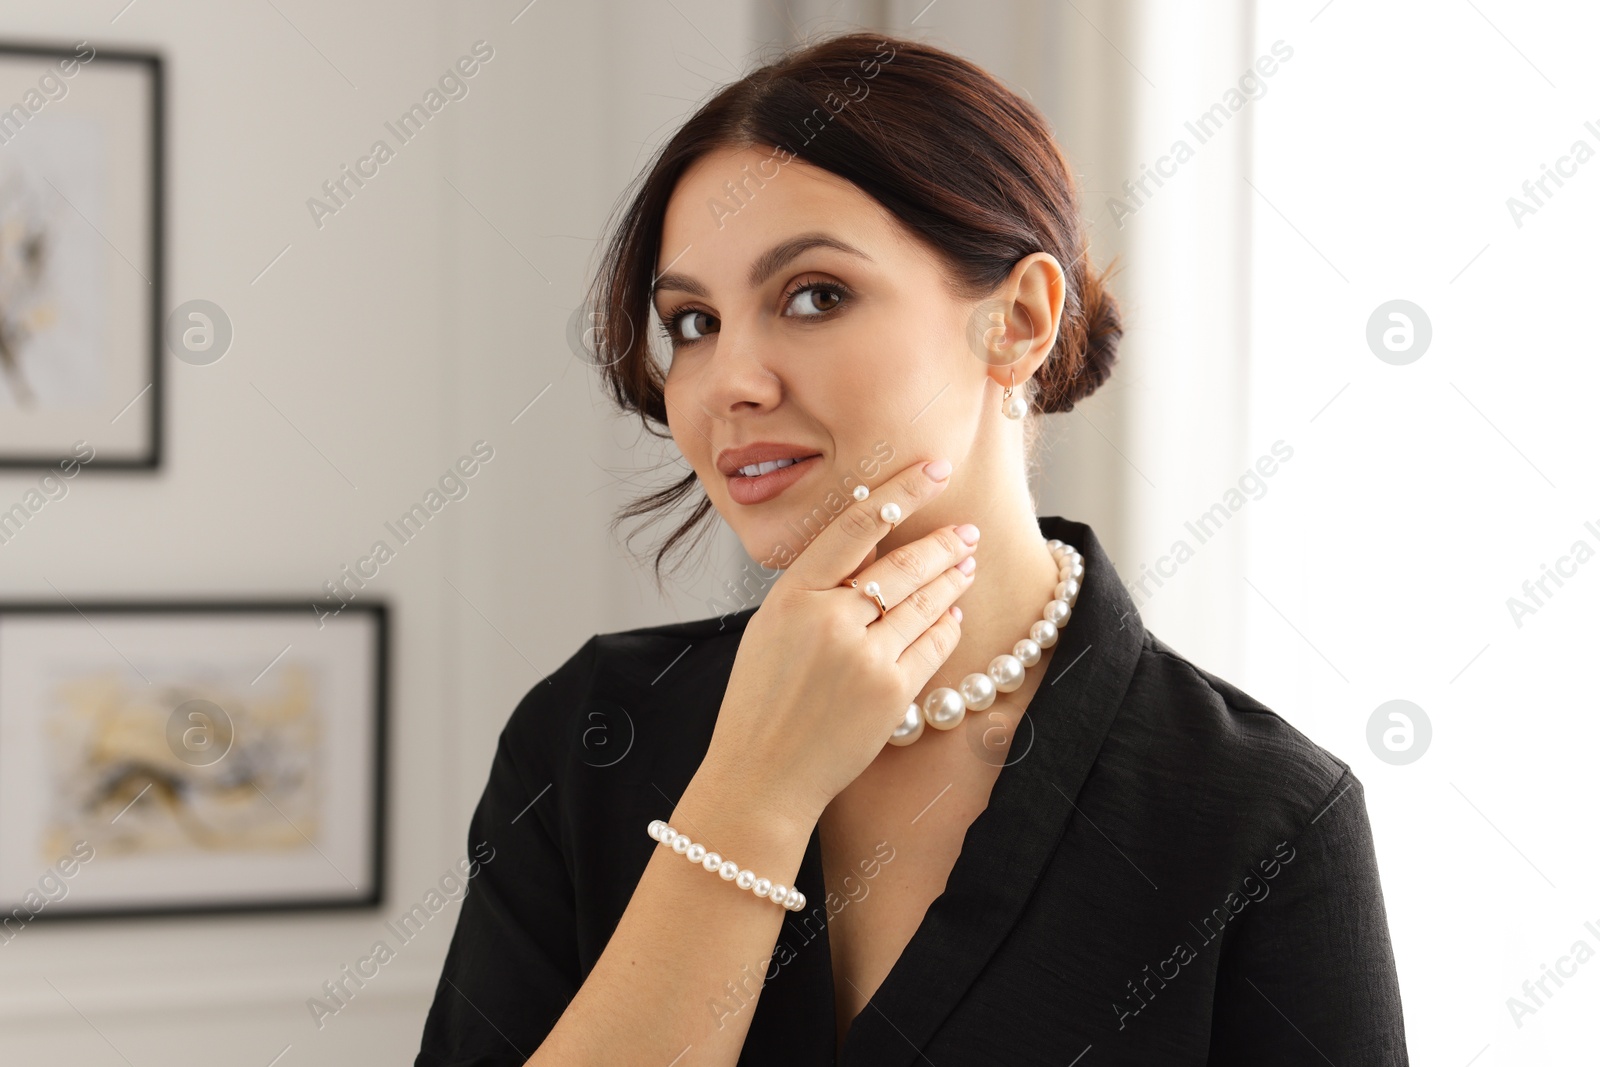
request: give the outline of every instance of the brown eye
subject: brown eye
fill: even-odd
[[[661,323],[661,332],[673,348],[693,343],[716,331],[717,318],[705,312],[693,309],[685,309],[668,314]]]
[[[679,318],[676,323],[684,341],[693,341],[701,339],[708,334],[715,331],[713,324],[717,321],[715,317],[700,311],[689,311]]]
[[[845,294],[842,287],[833,284],[817,282],[803,285],[792,292],[787,303],[787,307],[800,309],[793,313],[794,317],[816,317],[834,310],[842,303]],[[786,310],[785,314],[792,314]]]

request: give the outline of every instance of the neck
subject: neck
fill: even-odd
[[[963,614],[959,644],[915,698],[920,701],[938,687],[956,688],[968,673],[984,673],[994,657],[1008,653],[1040,617],[1059,580],[1059,569],[1042,535],[1024,477],[1018,474],[1015,484],[997,486],[985,477],[988,472],[967,470],[967,479],[951,486],[928,507],[918,512],[878,544],[878,559],[900,545],[914,541],[941,525],[971,522],[979,527],[981,535],[973,556],[978,560],[973,583],[957,602]],[[1027,671],[1030,676],[1047,664],[1047,659]],[[963,472],[959,465],[953,477],[960,479]],[[1024,691],[1031,692],[1034,685],[1025,683]]]
[[[1018,520],[997,522],[992,518],[979,525],[982,533],[975,555],[979,561],[971,588],[957,601],[962,610],[961,638],[955,650],[918,695],[919,700],[939,686],[955,688],[968,673],[984,673],[995,656],[1010,653],[1017,640],[1028,636],[1031,625],[1041,617],[1059,579],[1059,567],[1049,551],[1032,509],[1024,509]],[[1027,673],[1040,669],[1038,664]]]

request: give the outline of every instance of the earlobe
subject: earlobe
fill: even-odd
[[[1027,412],[1028,406],[1027,402],[1022,395],[1014,393],[1015,375],[1013,370],[1011,374],[1012,384],[1006,387],[1002,399],[1002,412],[1006,418],[1013,420],[1020,420]]]

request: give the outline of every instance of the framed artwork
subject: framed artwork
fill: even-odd
[[[388,624],[385,604],[349,605],[338,615],[319,620],[304,601],[245,603],[0,603],[0,940],[9,940],[34,921],[57,918],[378,906],[383,889]]]
[[[109,51],[85,41],[63,46],[0,43],[0,467],[53,467],[71,455],[94,457],[84,466],[93,469],[147,469],[159,466],[162,425],[161,343],[163,288],[163,66],[157,54]]]

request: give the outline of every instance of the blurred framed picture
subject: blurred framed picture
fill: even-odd
[[[62,603],[0,603],[0,941],[46,918],[377,906],[383,894],[388,611],[382,603],[350,606],[320,621],[306,603]]]
[[[0,467],[54,467],[70,454],[93,454],[89,469],[153,468],[159,466],[162,400],[160,349],[163,293],[163,67],[157,54],[109,51],[85,41],[61,46],[0,43]]]

